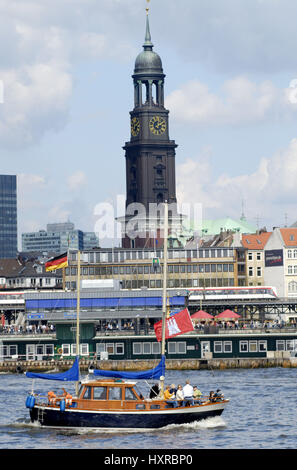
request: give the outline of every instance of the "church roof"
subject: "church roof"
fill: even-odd
[[[157,53],[153,51],[153,45],[151,41],[151,36],[150,32],[149,19],[147,14],[146,22],[146,26],[145,41],[143,45],[144,50],[138,55],[135,62],[135,66],[134,73],[137,74],[163,74],[162,62],[160,57]]]

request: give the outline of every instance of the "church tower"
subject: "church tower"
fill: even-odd
[[[169,111],[164,108],[164,76],[161,58],[153,49],[151,38],[148,12],[147,8],[145,40],[142,51],[136,58],[133,77],[134,93],[134,109],[130,112],[131,132],[130,141],[124,145],[126,164],[126,209],[125,224],[139,211],[133,208],[141,204],[148,218],[151,204],[159,205],[165,201],[172,206],[176,205],[175,156],[175,150],[177,146],[174,141],[169,139]],[[133,247],[137,248],[144,247],[153,247],[155,242],[152,238],[159,239],[158,233],[153,237],[146,230],[144,235],[134,238],[123,234],[122,243],[124,248]]]

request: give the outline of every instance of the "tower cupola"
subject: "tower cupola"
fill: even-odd
[[[163,75],[163,71],[161,58],[157,53],[153,51],[153,45],[151,39],[148,14],[147,16],[146,21],[146,28],[145,41],[143,45],[144,50],[137,56],[135,63],[134,75],[152,75],[159,74]]]

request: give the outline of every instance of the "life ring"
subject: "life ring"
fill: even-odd
[[[58,354],[62,354],[63,350],[62,352],[62,348],[58,348],[57,352]]]

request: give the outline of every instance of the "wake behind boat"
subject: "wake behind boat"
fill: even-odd
[[[159,364],[154,368],[147,371],[133,372],[120,372],[100,370],[91,370],[96,379],[88,378],[81,382],[79,376],[79,356],[77,356],[72,368],[66,372],[55,374],[47,374],[26,372],[26,376],[31,378],[64,381],[76,381],[76,396],[72,397],[65,389],[63,396],[58,396],[51,390],[47,396],[39,396],[33,392],[27,397],[26,404],[30,411],[31,422],[38,422],[44,426],[63,428],[95,428],[103,430],[127,430],[140,431],[146,429],[158,429],[171,424],[186,424],[204,419],[221,415],[228,401],[221,396],[213,396],[198,400],[185,396],[183,400],[169,399],[165,398],[164,390],[165,372],[165,340],[194,329],[187,309],[170,316],[167,311],[167,297],[166,293],[167,279],[167,248],[168,226],[168,205],[164,202],[164,255],[163,278],[163,297],[162,320],[154,325],[157,340],[161,342],[161,359]],[[135,381],[142,380],[159,380],[160,390],[156,399],[144,398],[137,390]],[[80,254],[78,250],[77,311],[77,318],[76,351],[79,352],[79,316],[80,304],[79,300],[80,284]]]

